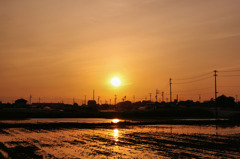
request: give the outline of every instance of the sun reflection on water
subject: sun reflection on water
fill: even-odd
[[[119,134],[119,130],[117,128],[113,130],[113,138],[115,142],[118,142],[119,140],[118,141]],[[116,144],[118,143],[114,143]]]

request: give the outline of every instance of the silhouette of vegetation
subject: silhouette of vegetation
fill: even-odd
[[[22,99],[19,99],[15,101],[15,105],[26,105],[27,104],[27,100],[20,98]]]
[[[234,107],[236,103],[235,104],[235,99],[232,97],[227,97],[224,95],[222,95],[216,98],[216,102],[217,106],[222,107]]]
[[[75,103],[71,105],[62,103],[32,103],[31,105],[27,104],[27,100],[23,99],[18,99],[12,104],[7,103],[2,103],[0,113],[0,119],[8,119],[31,118],[100,118],[111,118],[134,119],[163,119],[196,118],[213,118],[217,107],[219,110],[219,118],[230,118],[238,120],[236,114],[240,114],[240,104],[235,102],[233,97],[226,97],[225,95],[221,95],[215,101],[213,100],[201,102],[195,102],[191,100],[167,103],[163,102],[140,101],[133,103],[129,101],[125,101],[121,102],[116,105],[112,105],[106,104],[98,105],[95,100],[88,101],[88,105],[79,105]]]

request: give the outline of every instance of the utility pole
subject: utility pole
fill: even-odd
[[[171,87],[172,83],[172,79],[170,78],[169,82],[170,80],[170,102],[172,102],[172,88]]]
[[[117,95],[115,93],[115,106],[117,102]]]
[[[238,95],[236,95],[236,100],[235,98],[237,104],[238,102]]]
[[[111,106],[111,100],[110,98],[110,103],[109,103]]]
[[[39,98],[39,104],[40,102],[40,96]]]
[[[214,70],[215,82],[215,102],[216,100],[218,91],[217,93],[217,77],[216,79],[217,75],[217,70]]]
[[[162,102],[164,102],[164,92],[162,92]]]
[[[31,106],[31,103],[32,95],[30,94],[29,103]]]
[[[93,88],[93,99],[94,101],[95,90]]]
[[[85,96],[85,105],[87,105],[86,94]]]
[[[159,90],[157,88],[156,90],[156,94],[155,99],[156,97],[156,103],[157,101],[157,95],[159,94]]]
[[[201,102],[201,94],[199,94],[199,102]]]
[[[133,103],[135,103],[135,96],[133,96]]]
[[[151,97],[152,93],[149,93],[150,99],[151,102]]]
[[[215,82],[215,97],[216,111],[215,109],[216,113],[216,119],[218,119],[218,109],[216,101],[217,95],[217,78],[216,80],[217,74],[217,70],[214,70]]]
[[[99,100],[100,102],[100,96],[98,96],[98,103],[100,106]]]

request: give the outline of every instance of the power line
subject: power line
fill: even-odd
[[[178,93],[173,93],[173,95],[178,95],[176,94],[181,95],[199,95],[199,92],[191,93],[193,92],[182,92],[184,93],[180,92],[176,92]],[[201,95],[212,94],[212,92],[206,91],[202,92],[201,93],[200,91]]]
[[[196,82],[201,81],[207,79],[212,78],[212,75],[211,77],[207,77],[196,80],[186,82],[176,83],[171,83],[174,84],[187,84]]]
[[[210,73],[206,73],[199,75],[195,76],[186,78],[174,79],[175,80],[188,80],[195,79],[200,77],[205,76],[212,74],[212,72],[208,72]]]
[[[240,69],[235,69],[237,70],[232,70],[220,71],[218,72],[240,72]]]
[[[235,77],[240,76],[240,75],[222,75],[219,77]]]
[[[240,87],[240,86],[218,86],[221,87]]]
[[[204,87],[206,88],[193,89],[189,90],[177,91],[181,93],[182,92],[190,92],[202,90],[212,89],[214,87]]]

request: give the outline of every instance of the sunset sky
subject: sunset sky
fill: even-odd
[[[203,101],[214,97],[214,83],[213,70],[218,70],[218,89],[219,93],[233,96],[240,95],[240,76],[224,77],[226,75],[240,75],[240,0],[234,0],[51,0],[47,1],[37,0],[0,0],[0,100],[4,102],[21,97],[26,98],[32,93],[33,102],[37,102],[39,97],[46,100],[41,102],[58,102],[61,98],[65,103],[70,103],[74,97],[79,104],[86,94],[88,100],[92,98],[92,90],[95,89],[96,97],[100,96],[103,103],[111,98],[113,102],[114,95],[118,94],[118,102],[125,96],[132,101],[135,94],[136,101],[149,98],[149,93],[153,93],[152,101],[154,97],[156,89],[165,92],[165,97],[169,99],[169,78],[173,78],[173,99],[178,94],[180,99],[190,99],[197,100],[200,94]],[[121,86],[115,87],[111,85],[111,79],[116,76],[122,80]],[[190,80],[178,80],[176,79],[191,78]],[[210,78],[194,82],[194,80],[206,78]],[[191,82],[187,84],[177,84],[177,83]],[[229,70],[234,72],[224,72]]]

